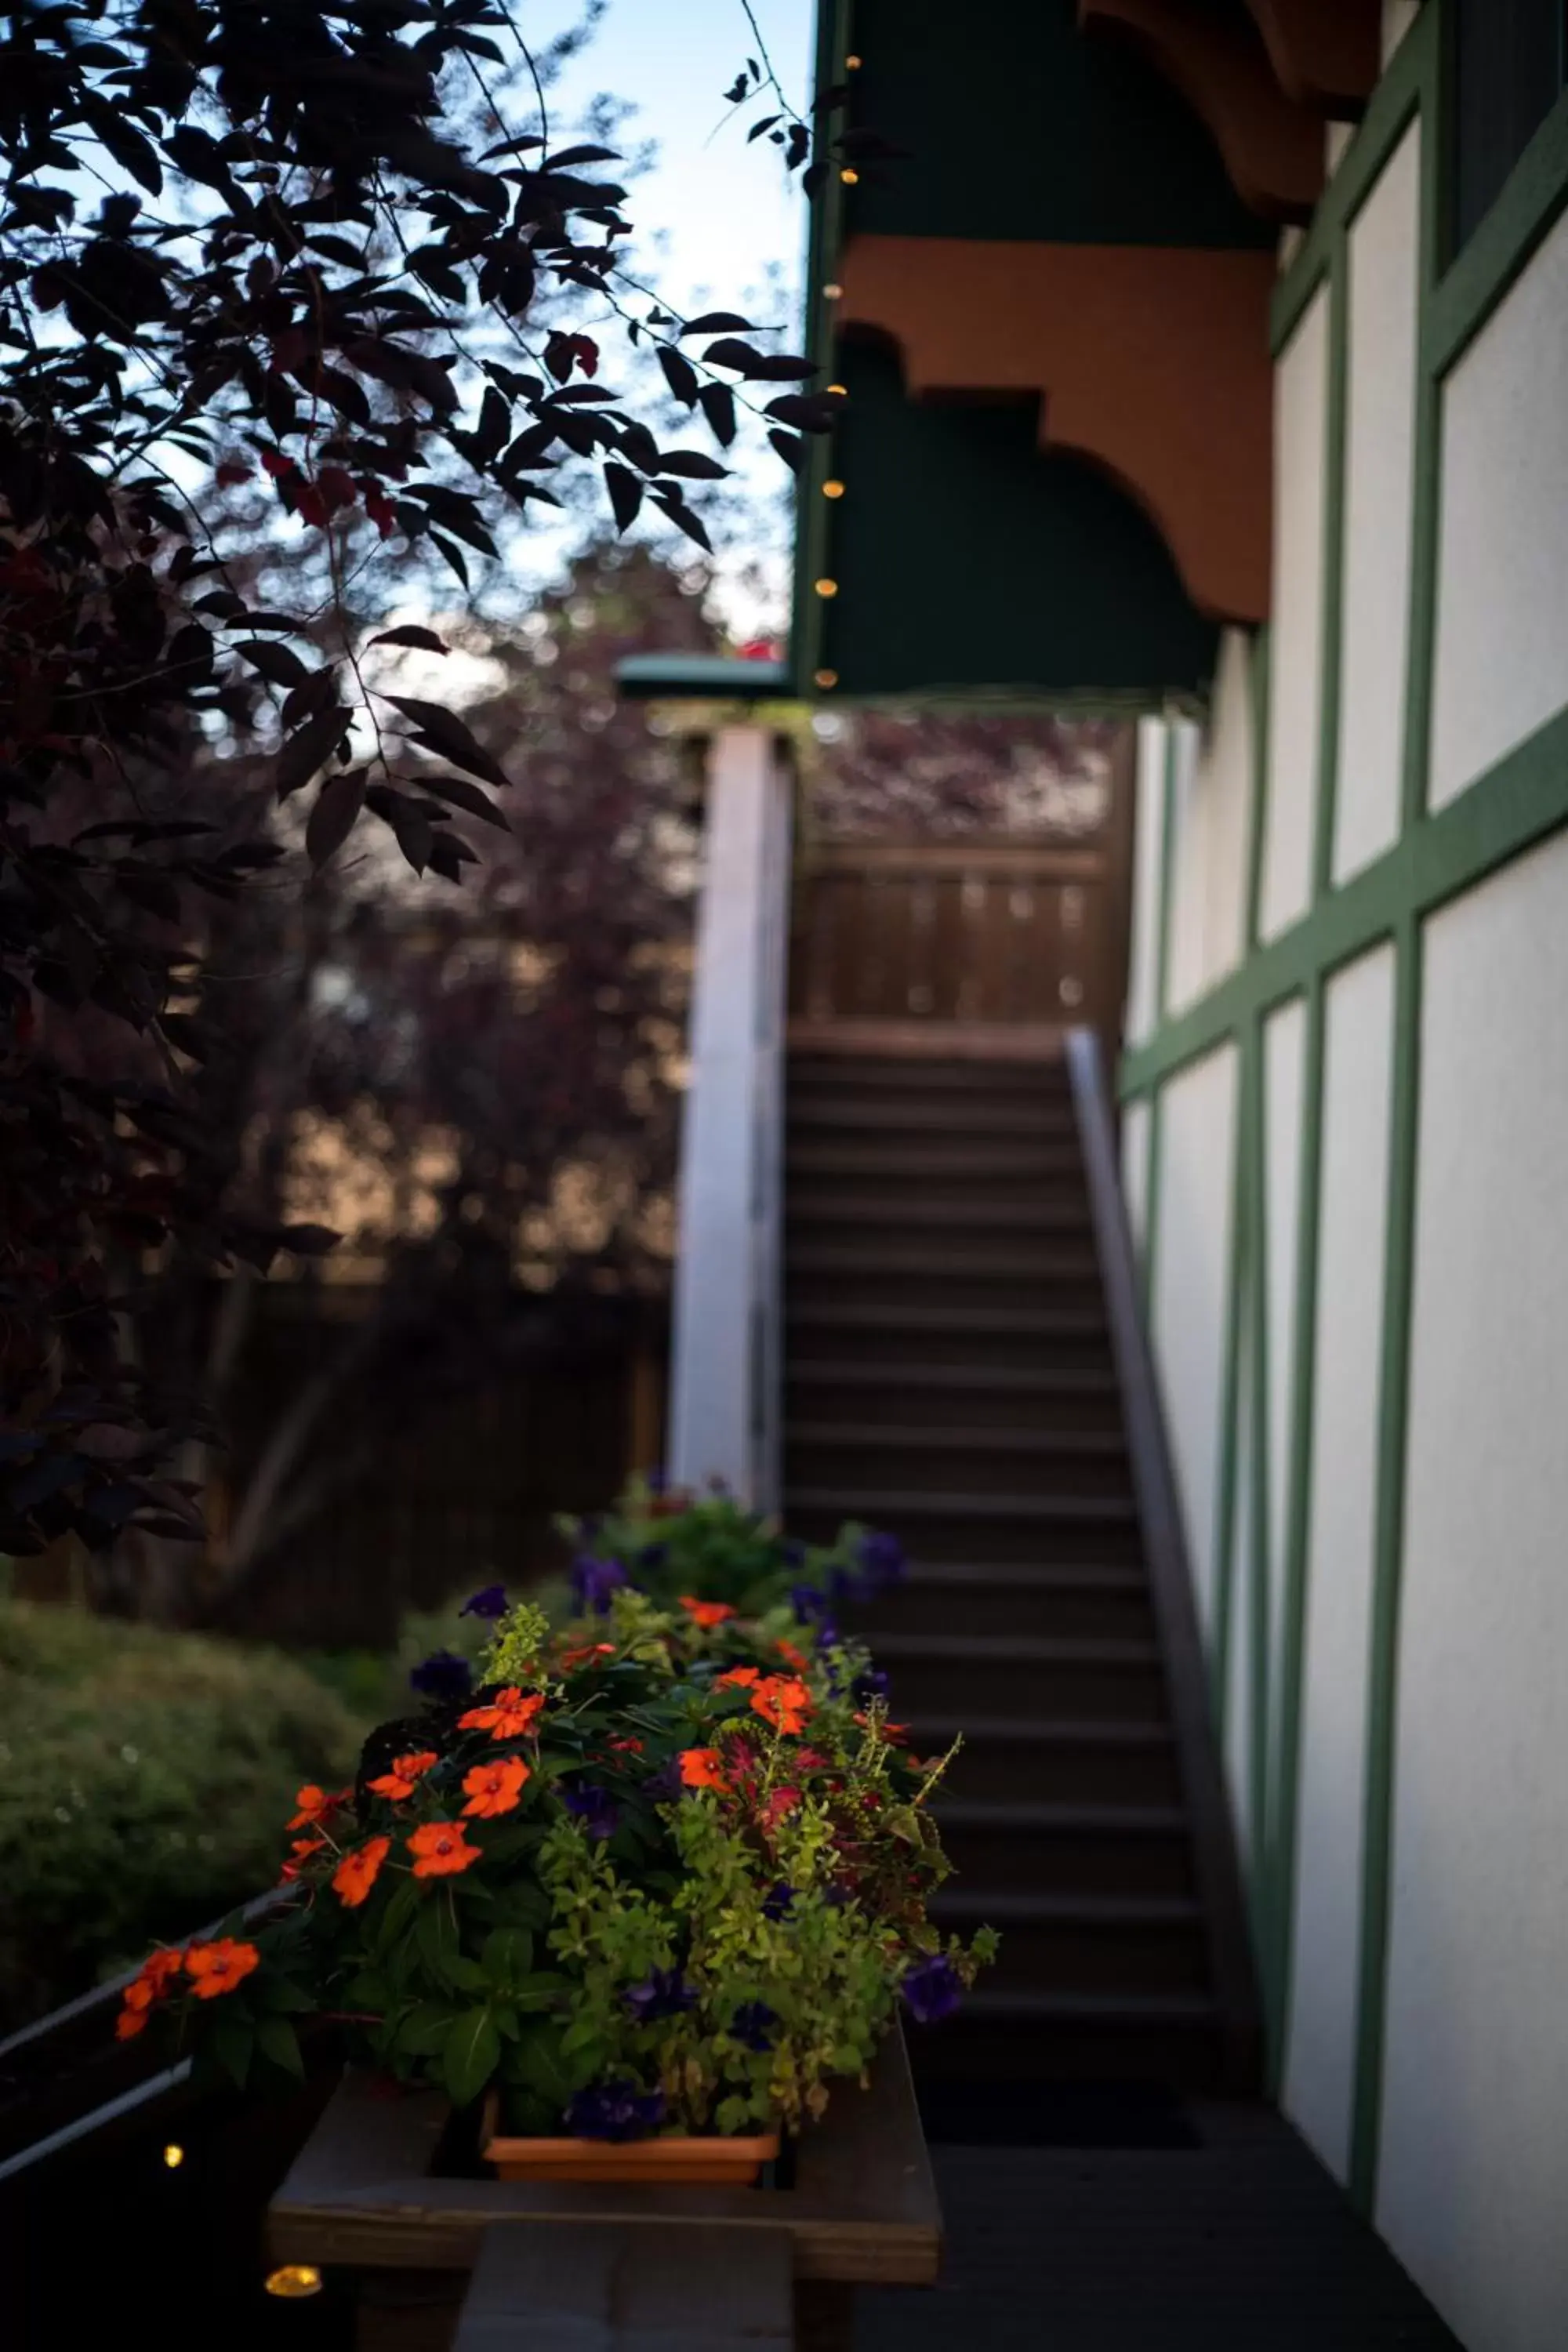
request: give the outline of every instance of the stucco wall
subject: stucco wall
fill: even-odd
[[[1234,1048],[1226,1048],[1187,1070],[1166,1088],[1161,1106],[1161,1169],[1152,1314],[1163,1378],[1166,1410],[1203,1620],[1212,1632],[1215,1586],[1215,1508],[1222,1372],[1229,1262],[1237,1064]]]
[[[1568,835],[1559,835],[1435,918],[1426,942],[1405,1537],[1400,1636],[1388,2022],[1378,2218],[1392,2242],[1475,2352],[1544,2352],[1568,2336]]]
[[[1305,912],[1310,898],[1319,748],[1318,719],[1321,666],[1328,297],[1322,290],[1312,299],[1278,366],[1276,406],[1276,498],[1268,761],[1259,927],[1264,939],[1273,938]]]

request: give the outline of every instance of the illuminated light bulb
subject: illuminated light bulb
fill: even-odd
[[[320,2270],[313,2265],[290,2264],[280,2267],[270,2273],[264,2282],[266,2293],[279,2298],[297,2299],[314,2295],[321,2291],[322,2281]]]
[[[165,2167],[172,2170],[178,2168],[184,2161],[185,2151],[183,2147],[177,2144],[168,2144],[163,2148],[162,2158]]]
[[[840,383],[835,383],[828,384],[826,388],[828,394],[843,397],[847,397],[847,387]]]
[[[842,299],[843,289],[842,285],[835,281],[824,284],[823,292],[825,299],[835,301]]]
[[[840,175],[841,183],[846,185],[853,185],[858,184],[859,175],[857,170],[852,167],[846,167],[841,170]]]
[[[833,598],[837,593],[837,581],[826,577],[817,579],[815,584],[815,593],[821,598]]]
[[[822,487],[824,496],[830,499],[837,499],[844,494],[845,485],[841,479],[833,478],[825,481]]]
[[[815,671],[814,681],[817,688],[826,690],[836,687],[838,681],[838,674],[835,669],[824,667]]]
[[[858,70],[861,65],[862,60],[859,55],[851,54],[847,57],[845,62],[847,70]]]

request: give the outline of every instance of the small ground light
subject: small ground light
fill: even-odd
[[[841,172],[840,176],[842,184],[847,185],[858,184],[859,174],[854,167],[845,167]]]
[[[843,289],[840,283],[831,281],[825,284],[823,290],[825,298],[830,300],[837,300],[842,298]]]
[[[287,2300],[312,2296],[321,2291],[322,2281],[320,2270],[312,2265],[293,2264],[282,2266],[271,2273],[265,2281],[266,2293]]]
[[[836,687],[838,681],[838,674],[835,669],[824,667],[815,671],[814,681],[817,688],[826,690]]]
[[[847,70],[856,70],[860,67],[862,60],[858,55],[852,54],[846,57],[845,64]]]
[[[162,2159],[165,2167],[172,2170],[176,2169],[184,2162],[185,2151],[182,2145],[171,2143],[164,2146],[162,2151]]]
[[[825,577],[817,580],[815,583],[815,591],[819,597],[831,598],[837,593],[837,583],[834,579]]]
[[[847,387],[841,383],[834,383],[828,384],[826,389],[828,394],[843,397],[847,397]]]
[[[844,494],[845,486],[842,480],[831,478],[823,484],[823,495],[830,499],[837,499]]]

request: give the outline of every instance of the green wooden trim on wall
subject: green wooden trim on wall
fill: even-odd
[[[1400,1597],[1402,1590],[1411,1331],[1414,1276],[1423,933],[1414,913],[1402,919],[1396,934],[1389,1172],[1386,1206],[1384,1316],[1380,1360],[1370,1667],[1368,1691],[1356,2071],[1348,2187],[1364,2213],[1374,2211],[1383,2105],[1391,1888]]]
[[[1229,1671],[1236,1539],[1236,1506],[1239,1452],[1238,1420],[1242,1331],[1252,1273],[1252,1205],[1250,1140],[1255,1115],[1257,1062],[1245,1041],[1237,1058],[1236,1121],[1229,1189],[1230,1239],[1220,1399],[1220,1437],[1216,1475],[1216,1501],[1212,1582],[1215,1631],[1210,1678],[1211,1707],[1223,1742],[1229,1717]]]
[[[1247,1140],[1251,1283],[1249,1341],[1251,1475],[1249,1480],[1250,1648],[1247,1663],[1249,1691],[1247,1769],[1248,1804],[1252,1825],[1254,1942],[1260,1959],[1268,1948],[1269,1885],[1264,1860],[1268,1848],[1268,1644],[1271,1622],[1270,1595],[1274,1486],[1271,1433],[1270,1222],[1268,1194],[1269,1092],[1268,1075],[1268,1025],[1259,1016],[1244,1033],[1245,1049],[1253,1065],[1252,1120]]]
[[[1568,713],[1565,708],[1503,757],[1453,801],[1409,826],[1399,843],[1340,887],[1157,1034],[1124,1055],[1119,1090],[1123,1100],[1135,1099],[1236,1034],[1249,1016],[1297,992],[1394,933],[1405,914],[1425,917],[1568,821]]]
[[[1347,435],[1350,258],[1348,232],[1342,224],[1332,234],[1329,261],[1324,448],[1321,612],[1318,705],[1319,736],[1310,898],[1317,904],[1331,887],[1340,749],[1342,656]]]
[[[1171,942],[1172,856],[1174,835],[1174,774],[1173,728],[1167,724],[1163,739],[1160,796],[1160,839],[1154,942],[1153,1014],[1156,1033],[1168,1009]],[[1152,1322],[1158,1246],[1158,1221],[1156,1208],[1162,1163],[1163,1102],[1157,1094],[1150,1107],[1143,1250],[1140,1271],[1145,1315]]]
[[[1440,0],[1427,0],[1417,19],[1399,45],[1324,193],[1303,241],[1282,276],[1272,298],[1271,344],[1277,356],[1291,337],[1320,283],[1328,273],[1334,248],[1378,179],[1429,88],[1438,58]]]
[[[1295,1307],[1292,1338],[1284,1547],[1281,1566],[1279,1675],[1274,1761],[1274,1790],[1268,1855],[1268,1934],[1263,1955],[1270,2084],[1277,2094],[1282,2081],[1290,2013],[1308,1566],[1310,1534],[1311,1444],[1315,1406],[1326,992],[1321,975],[1310,984],[1306,998],[1295,1258]]]
[[[1151,1098],[1148,1229],[1159,1220],[1158,1106],[1172,1078],[1228,1041],[1238,1052],[1237,1187],[1247,1213],[1233,1222],[1221,1448],[1225,1575],[1234,1581],[1240,1315],[1249,1318],[1254,1577],[1268,1577],[1268,1386],[1286,1376],[1290,1389],[1277,1688],[1266,1654],[1252,1685],[1254,1735],[1264,1738],[1267,1838],[1258,1846],[1258,1778],[1252,1777],[1255,1899],[1275,2084],[1283,2073],[1291,2003],[1309,1585],[1328,987],[1334,973],[1382,942],[1393,943],[1395,969],[1373,1548],[1351,2187],[1363,2211],[1374,2211],[1382,2121],[1418,1136],[1423,924],[1436,910],[1568,824],[1568,709],[1562,709],[1438,811],[1426,805],[1439,569],[1443,381],[1568,207],[1568,97],[1542,125],[1492,211],[1448,263],[1451,16],[1447,0],[1429,0],[1394,57],[1274,298],[1274,348],[1287,344],[1320,287],[1329,287],[1331,375],[1326,415],[1323,668],[1310,909],[1279,937],[1259,942],[1258,910],[1268,803],[1267,633],[1254,639],[1252,677],[1255,753],[1244,957],[1241,965],[1123,1056],[1122,1099]],[[1344,518],[1344,424],[1348,232],[1395,148],[1417,116],[1421,146],[1418,362],[1415,400],[1409,620],[1399,837],[1380,857],[1337,887],[1333,881]],[[1268,1018],[1298,993],[1307,1003],[1293,1326],[1289,1337],[1268,1330],[1268,1285],[1265,1041]],[[1219,1638],[1230,1642],[1235,1594],[1227,1582]],[[1216,1698],[1223,1723],[1230,1680],[1216,1662]],[[1254,1632],[1268,1633],[1255,1585]]]

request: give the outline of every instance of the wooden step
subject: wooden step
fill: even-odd
[[[986,1500],[999,1476],[1013,1489],[1063,1496],[1128,1496],[1131,1475],[1120,1430],[1044,1430],[1001,1423],[988,1426],[802,1420],[788,1417],[783,1433],[785,1489],[849,1484],[969,1494]]]
[[[941,1144],[910,1145],[895,1139],[850,1143],[811,1141],[788,1134],[784,1163],[786,1185],[799,1177],[892,1177],[908,1184],[930,1180],[984,1182],[1000,1179],[1035,1183],[1072,1179],[1081,1181],[1082,1170],[1078,1146],[969,1141],[956,1136]]]
[[[786,1239],[784,1264],[786,1280],[804,1275],[871,1276],[919,1281],[972,1279],[1012,1284],[1045,1283],[1098,1286],[1098,1266],[1091,1251],[1030,1247],[1002,1238],[994,1246],[972,1242],[964,1246],[937,1244],[921,1247],[852,1241],[841,1244],[814,1239],[800,1241]]]
[[[970,1800],[938,1796],[931,1806],[959,1883],[1055,1894],[1131,1895],[1193,1899],[1195,1893],[1188,1825],[1182,1808],[1171,1806],[1094,1805],[1010,1800]]]
[[[804,1138],[808,1132],[884,1133],[951,1133],[960,1124],[965,1137],[1038,1137],[1065,1141],[1075,1134],[1070,1109],[1047,1103],[995,1103],[988,1100],[964,1104],[960,1112],[950,1103],[927,1097],[899,1105],[850,1095],[842,1099],[814,1097],[787,1098],[785,1109],[786,1129],[792,1138]]]
[[[791,1052],[785,1064],[790,1088],[805,1086],[855,1092],[866,1089],[908,1089],[913,1086],[948,1093],[1018,1093],[1068,1100],[1069,1089],[1064,1061],[1021,1061],[890,1057],[847,1054],[815,1057]]]
[[[920,1561],[910,1564],[900,1585],[867,1606],[845,1612],[846,1626],[878,1646],[883,1633],[945,1633],[953,1631],[1053,1639],[1076,1638],[1150,1639],[1153,1622],[1146,1579],[1141,1567],[1116,1568],[1087,1563],[1047,1568],[1026,1562],[981,1564]]]
[[[999,1930],[1002,1948],[985,1980],[992,1990],[1093,1995],[1158,1993],[1205,1997],[1210,1991],[1207,1947],[1201,1906],[1187,1897],[1056,1895],[945,1885],[929,1900],[930,1916],[942,1929],[966,1936],[984,1924]]]
[[[1083,1718],[1164,1723],[1167,1705],[1161,1654],[1153,1640],[1061,1639],[961,1633],[904,1633],[879,1632],[875,1658],[890,1678],[890,1706],[898,1716],[942,1712],[980,1723],[990,1717],[1030,1717],[1038,1722]]]
[[[1165,1723],[1092,1720],[1042,1722],[1035,1716],[963,1719],[947,1711],[910,1710],[907,1719],[910,1746],[922,1759],[945,1753],[956,1738],[963,1743],[942,1784],[945,1792],[957,1798],[1083,1803],[1175,1804],[1182,1794],[1173,1737]]]
[[[848,1449],[900,1447],[1015,1454],[1061,1454],[1125,1457],[1125,1444],[1120,1431],[1036,1429],[990,1425],[899,1424],[790,1422],[786,1425],[787,1440],[795,1444]]]
[[[1081,1231],[1086,1237],[1085,1255],[1092,1258],[1092,1244],[1086,1242],[1090,1231],[1087,1204],[1053,1211],[1026,1198],[988,1204],[981,1220],[972,1201],[906,1199],[891,1187],[879,1198],[816,1191],[802,1200],[792,1192],[786,1203],[786,1231],[805,1236],[819,1226],[866,1226],[884,1234],[889,1226],[972,1234],[982,1222],[986,1231],[1031,1234],[1058,1230]]]
[[[988,1971],[955,2013],[933,2027],[905,2026],[917,2086],[940,2097],[942,2085],[962,2086],[972,2105],[974,2090],[992,2084],[998,2101],[1014,2109],[1023,2085],[1068,2083],[1165,2084],[1190,2093],[1217,2089],[1223,2075],[1223,2022],[1217,2004],[1202,1992],[1142,1991],[1049,1991],[997,1988]]]
[[[1046,1420],[1061,1430],[1120,1435],[1122,1428],[1119,1388],[1108,1368],[1053,1367],[1037,1363],[931,1362],[923,1356],[889,1357],[885,1354],[864,1360],[815,1354],[795,1357],[786,1364],[784,1404],[786,1425],[796,1420],[836,1423],[879,1416],[906,1427],[944,1426],[953,1419],[984,1420],[989,1426],[1035,1430]]]
[[[831,1357],[846,1364],[886,1361],[890,1348],[932,1370],[965,1365],[1000,1370],[1019,1368],[1058,1373],[1110,1370],[1110,1336],[1100,1305],[995,1305],[994,1293],[988,1303],[933,1304],[898,1297],[849,1301],[825,1286],[816,1295],[786,1297],[784,1310],[786,1367],[804,1355],[817,1362]]]
[[[800,1487],[785,1493],[786,1510],[805,1511],[871,1520],[897,1529],[901,1520],[936,1517],[984,1520],[1027,1520],[1054,1523],[1065,1520],[1122,1526],[1134,1523],[1135,1506],[1124,1497],[1073,1495],[947,1494],[937,1491]]]

